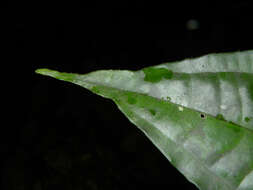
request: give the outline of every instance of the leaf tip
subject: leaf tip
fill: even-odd
[[[61,80],[70,82],[75,83],[76,74],[71,73],[67,73],[59,72],[58,71],[45,68],[43,68],[35,70],[35,73],[43,75],[48,76]]]
[[[35,73],[48,76],[54,76],[57,72],[58,71],[54,71],[46,68],[39,68],[41,69],[37,69],[36,68]]]

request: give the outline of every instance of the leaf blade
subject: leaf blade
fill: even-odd
[[[137,125],[171,162],[176,167],[185,175],[187,179],[203,190],[211,189],[222,190],[226,189],[241,190],[252,189],[253,169],[253,128],[251,118],[253,115],[253,93],[252,72],[248,69],[249,72],[244,72],[246,67],[236,67],[241,72],[235,72],[235,67],[227,66],[225,71],[213,72],[193,69],[188,73],[175,67],[171,69],[174,71],[161,69],[161,67],[168,66],[168,64],[152,67],[148,70],[143,70],[134,72],[130,71],[97,71],[84,75],[61,73],[56,71],[46,70],[37,70],[37,73],[43,74],[80,85],[104,97],[112,99],[123,113],[128,117],[130,121]],[[248,68],[248,63],[253,64],[252,51],[248,51],[235,54],[241,59],[241,55],[250,57],[250,62],[244,62]],[[227,113],[220,111],[225,107],[229,108]],[[186,93],[185,98],[192,97],[188,100],[182,98],[184,93]],[[231,61],[227,64],[234,64],[239,62]],[[207,109],[211,107],[211,111]],[[214,104],[217,109],[214,109]],[[219,115],[216,119],[216,114]]]

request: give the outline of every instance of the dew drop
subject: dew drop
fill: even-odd
[[[228,108],[227,107],[226,105],[221,105],[220,108],[224,110]]]
[[[183,111],[184,109],[184,108],[180,106],[178,107],[179,111]]]

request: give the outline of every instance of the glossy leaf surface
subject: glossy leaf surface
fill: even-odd
[[[163,64],[157,66],[145,68],[139,71],[107,70],[98,71],[83,75],[63,73],[46,69],[38,69],[38,73],[80,85],[104,97],[112,99],[131,122],[138,126],[157,147],[184,176],[202,190],[253,190],[253,51],[219,54],[212,54],[198,58]]]

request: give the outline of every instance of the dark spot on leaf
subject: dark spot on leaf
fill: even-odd
[[[206,115],[205,117],[205,114],[201,113],[200,116],[202,119],[205,119]]]
[[[225,120],[225,119],[222,114],[217,114],[216,118],[220,120],[226,121]]]
[[[161,81],[163,78],[167,79],[171,79],[173,75],[173,72],[167,69],[163,68],[156,68],[151,67],[143,69],[143,71],[145,75],[144,80],[149,82],[153,82],[153,83]]]
[[[136,104],[137,101],[136,98],[135,98],[131,96],[129,96],[127,100],[129,104]]]
[[[171,98],[168,96],[165,98],[169,101],[171,101]]]
[[[156,115],[156,111],[152,109],[149,110],[149,111],[152,115]]]
[[[250,120],[250,118],[248,117],[246,117],[244,118],[245,122],[249,122]]]

